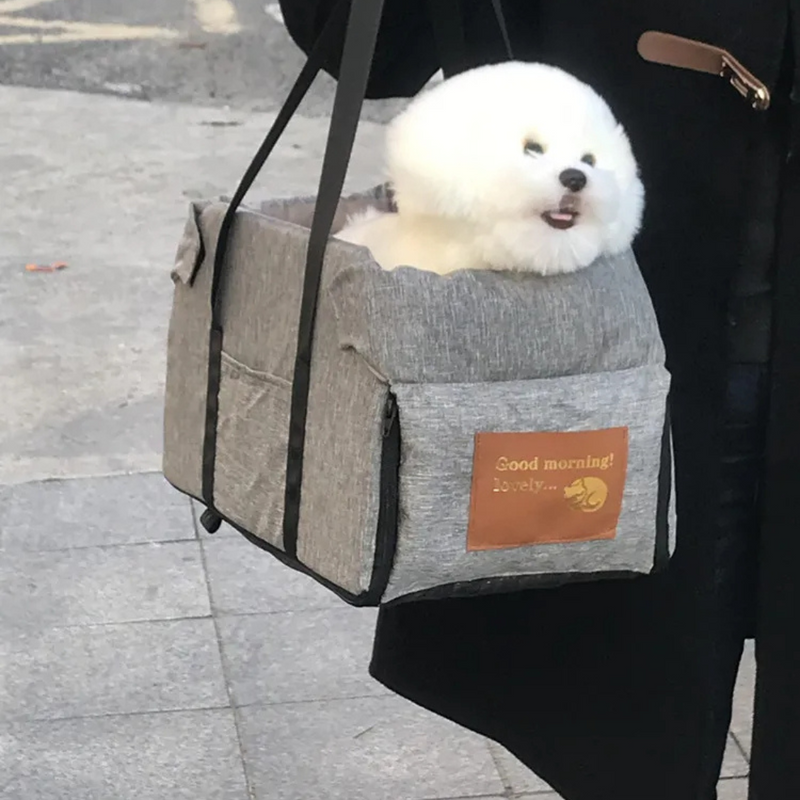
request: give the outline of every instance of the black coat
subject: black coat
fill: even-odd
[[[789,0],[662,0],[504,0],[516,58],[554,63],[592,84],[608,101],[632,139],[647,193],[647,211],[635,251],[656,306],[672,376],[679,547],[665,575],[474,599],[410,603],[381,610],[371,673],[405,697],[503,743],[569,800],[705,800],[712,799],[729,721],[731,690],[744,637],[756,631],[759,666],[758,717],[753,760],[753,796],[761,800],[800,798],[800,672],[800,612],[798,511],[800,479],[800,172],[793,142],[799,141],[800,111],[788,97],[795,84]],[[726,375],[730,361],[731,299],[738,268],[755,250],[774,265],[772,301],[755,322],[769,334],[750,357],[771,362],[772,372],[760,525],[730,527],[720,513],[726,478],[721,462]],[[389,0],[369,88],[370,96],[412,95],[440,64],[425,2]],[[722,46],[772,89],[776,99],[770,112],[756,112],[721,77],[645,63],[636,52],[637,39],[645,30],[660,30]],[[464,0],[469,58],[475,65],[505,58],[488,0]],[[306,50],[331,4],[285,1],[284,10],[290,32]]]

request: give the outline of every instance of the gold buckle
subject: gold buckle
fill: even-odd
[[[728,53],[722,53],[722,69],[719,76],[727,79],[736,90],[751,103],[752,107],[757,110],[766,110],[770,104],[769,92],[762,83],[754,79],[752,75],[746,70]]]

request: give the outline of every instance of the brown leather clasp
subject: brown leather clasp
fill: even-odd
[[[734,88],[751,103],[752,107],[757,110],[767,110],[770,104],[770,93],[768,87],[741,64],[737,59],[724,49],[705,43],[657,31],[646,31],[639,39],[637,48],[641,57],[650,62],[714,74],[727,79]]]

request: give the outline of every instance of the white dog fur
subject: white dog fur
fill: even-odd
[[[585,267],[601,255],[618,253],[628,248],[640,226],[645,196],[628,138],[603,99],[593,89],[562,70],[544,64],[509,62],[464,72],[421,94],[387,127],[387,177],[395,192],[397,213],[372,210],[351,219],[336,237],[369,248],[376,261],[387,270],[406,265],[443,274],[462,269],[522,270],[544,275],[569,272]]]

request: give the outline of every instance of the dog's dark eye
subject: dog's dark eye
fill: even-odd
[[[596,164],[596,159],[594,155],[590,153],[586,153],[580,160],[590,166],[594,167]]]
[[[544,147],[540,143],[533,141],[526,141],[524,147],[524,152],[527,154],[544,154]]]

